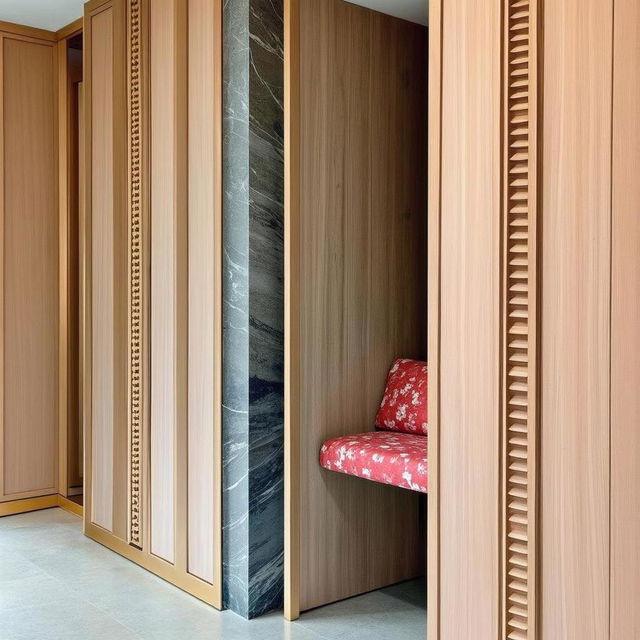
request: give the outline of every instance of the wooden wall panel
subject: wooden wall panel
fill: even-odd
[[[150,4],[150,67],[151,171],[150,178],[151,200],[151,375],[150,500],[151,552],[172,563],[176,560],[176,529],[176,518],[181,519],[175,507],[186,508],[186,498],[177,482],[184,484],[183,473],[186,463],[180,450],[186,447],[186,342],[187,338],[186,255],[186,122],[184,111],[186,104],[186,69],[185,65],[186,0],[158,0]]]
[[[614,30],[613,105],[612,282],[611,337],[611,605],[610,638],[640,638],[640,611],[637,605],[640,592],[640,561],[637,551],[640,547],[640,431],[639,427],[640,405],[640,272],[640,182],[637,175],[640,162],[640,76],[638,72],[640,57],[640,4],[635,0],[616,0]]]
[[[500,298],[501,108],[501,3],[471,3],[461,0],[446,2],[442,16],[442,85],[440,241],[440,327],[438,431],[439,451],[438,472],[440,605],[439,613],[441,638],[497,637],[499,627],[499,476]]]
[[[91,79],[91,197],[92,235],[91,251],[92,269],[92,361],[99,365],[93,367],[92,384],[92,521],[111,532],[113,522],[113,432],[114,374],[113,369],[114,335],[113,298],[114,294],[113,247],[113,113],[110,107],[113,103],[113,14],[110,8],[92,18],[90,43]]]
[[[397,356],[424,358],[426,349],[426,29],[335,0],[302,0],[287,6],[288,75],[287,228],[287,333],[287,458],[287,616],[296,617],[298,612],[420,574],[423,570],[419,497],[414,494],[321,470],[318,461],[319,446],[329,437],[372,429],[389,365]],[[299,134],[299,164],[291,165],[297,154],[290,147]],[[291,204],[299,188],[301,205]]]
[[[609,637],[609,582],[610,332],[610,259],[612,52],[612,0],[566,0],[560,3],[545,2],[544,29],[543,210],[541,264],[542,274],[541,429],[541,548],[544,554],[541,569],[541,637],[597,640]]]
[[[189,253],[189,336],[188,359],[188,568],[189,572],[210,583],[214,583],[215,511],[219,506],[221,485],[221,468],[213,462],[216,449],[215,441],[220,433],[221,308],[219,302],[221,294],[220,200],[221,172],[219,111],[221,107],[220,84],[220,5],[209,0],[189,0],[189,186],[189,223],[188,231]]]
[[[55,48],[47,43],[6,35],[0,36],[2,65],[2,162],[4,183],[2,192],[3,230],[2,268],[3,272],[3,474],[4,496],[12,498],[57,491],[58,369],[58,230],[55,84],[56,74]]]
[[[85,407],[89,407],[88,452],[90,459],[89,477],[85,481],[85,499],[87,519],[122,538],[126,538],[127,504],[127,267],[126,154],[126,101],[124,91],[124,4],[118,0],[104,3],[94,2],[87,5],[85,25],[85,50],[87,74],[85,81],[86,148],[85,235],[86,267],[84,300],[88,307],[85,317],[85,354],[84,381],[90,388],[85,396]]]
[[[221,4],[219,0],[93,0],[85,7],[87,151],[86,202],[83,236],[91,241],[83,250],[90,253],[93,239],[105,242],[86,262],[84,298],[93,302],[85,307],[84,378],[94,393],[109,391],[112,403],[104,402],[110,423],[87,429],[86,447],[91,451],[85,482],[90,497],[97,493],[95,482],[107,484],[111,473],[112,528],[85,516],[87,535],[214,606],[221,607],[221,434],[219,412],[221,313],[220,308],[221,252]],[[84,388],[85,415],[93,400]],[[188,372],[193,384],[188,390]],[[104,351],[96,356],[96,345]]]

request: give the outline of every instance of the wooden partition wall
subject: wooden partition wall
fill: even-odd
[[[0,503],[57,494],[57,447],[58,433],[60,334],[58,261],[59,253],[56,94],[56,41],[53,33],[0,22],[0,281]],[[30,507],[51,505],[43,498],[29,503]]]
[[[321,470],[318,461],[320,446],[326,438],[372,429],[389,367],[395,357],[426,357],[426,28],[335,0],[289,0],[286,4],[286,296],[286,492],[285,615],[292,620],[304,610],[424,574],[424,538],[419,495]]]
[[[220,411],[221,314],[221,3],[204,0],[95,0],[86,6],[85,27],[86,180],[84,369],[87,458],[85,528],[88,535],[215,606],[221,607],[221,434]]]
[[[640,586],[638,515],[640,504],[638,393],[640,378],[638,303],[640,296],[640,192],[636,177],[640,148],[637,114],[640,103],[640,7],[631,0],[465,2],[442,0],[431,3],[431,91],[439,95],[431,111],[430,149],[439,162],[430,166],[430,263],[429,640],[462,638],[571,639],[631,638],[640,636],[640,618],[636,607]]]

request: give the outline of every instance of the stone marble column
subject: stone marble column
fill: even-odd
[[[249,619],[281,606],[283,595],[283,521],[284,429],[283,406],[284,377],[283,288],[284,218],[283,80],[283,0],[224,0],[224,276],[223,437],[224,446],[223,503],[224,605]]]

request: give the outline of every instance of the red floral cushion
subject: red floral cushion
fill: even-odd
[[[388,375],[385,393],[376,417],[376,423],[377,428],[410,433],[427,434],[427,362],[404,359],[400,359],[395,361]]]
[[[323,444],[320,454],[320,465],[326,469],[424,493],[427,493],[427,438],[422,435],[411,435],[394,433],[387,431],[377,431],[335,438],[327,441]]]

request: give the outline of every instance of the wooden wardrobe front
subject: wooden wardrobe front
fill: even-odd
[[[211,604],[221,607],[221,436],[220,407],[221,317],[221,3],[204,0],[95,0],[86,5],[86,216],[84,221],[85,307],[84,328],[84,417],[87,435],[85,530],[88,535]]]
[[[640,378],[640,251],[640,191],[636,177],[640,151],[637,113],[640,106],[640,6],[632,0],[499,1],[480,3],[442,0],[431,4],[431,91],[439,91],[440,101],[431,114],[430,149],[439,162],[430,164],[430,362],[429,639],[488,638],[597,640],[640,637],[640,616],[636,605],[640,594],[640,496],[638,406]]]
[[[60,369],[60,343],[64,338],[60,312],[59,293],[65,288],[59,280],[59,247],[57,135],[57,66],[55,33],[0,22],[0,515],[17,511],[55,505],[58,491],[57,450],[59,419],[60,394],[64,369]]]

